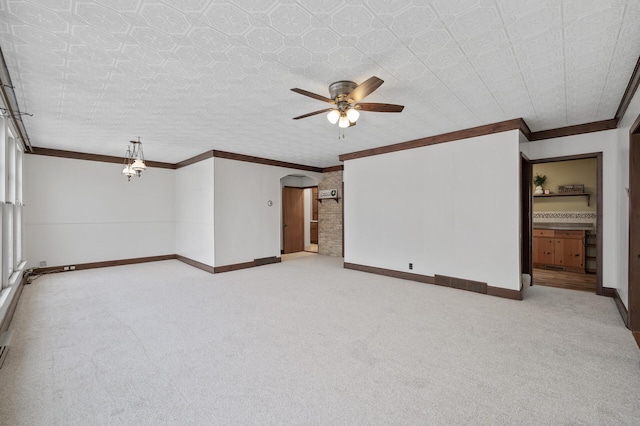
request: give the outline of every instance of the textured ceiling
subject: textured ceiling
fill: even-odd
[[[535,131],[613,118],[640,53],[640,0],[367,0],[363,1],[297,0],[162,0],[50,0],[24,1],[0,0],[0,44],[8,65],[21,109],[34,115],[24,119],[33,146],[121,156],[129,140],[141,135],[147,159],[174,163],[214,149],[321,167],[339,164],[337,155],[520,117]],[[291,117],[325,108],[327,104],[289,91],[296,86],[328,97],[328,83],[346,79],[360,83],[374,74],[386,82],[365,101],[405,104],[405,111],[399,114],[364,112],[354,128],[345,129],[345,139],[338,139],[338,127],[329,123],[323,114],[295,121]]]

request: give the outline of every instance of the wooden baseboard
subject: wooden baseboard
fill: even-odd
[[[268,257],[255,259],[251,261],[235,264],[214,267],[213,273],[223,273],[237,270],[244,269],[276,263],[280,263],[282,258],[275,256]]]
[[[350,269],[370,273],[408,280],[431,284],[435,284],[435,277],[411,273],[404,272],[369,266],[345,262],[344,261],[343,267],[346,269]]]
[[[171,254],[169,255],[153,256],[147,257],[123,259],[108,261],[95,262],[79,264],[71,264],[51,267],[37,268],[33,268],[33,273],[36,274],[56,272],[63,272],[75,270],[79,270],[126,265],[160,261],[176,259],[176,254]],[[64,267],[71,267],[75,268],[71,270],[65,270]]]
[[[611,297],[614,299],[617,308],[626,327],[629,328],[628,312],[616,288],[602,287],[602,296]]]
[[[3,317],[0,323],[0,333],[4,332],[9,328],[19,300],[25,284],[26,284],[26,274],[23,273],[22,279],[15,284],[13,284],[18,286],[4,318]]]
[[[194,267],[202,270],[209,273],[214,273],[214,267],[194,260],[183,256],[181,255],[176,255],[176,259],[182,262]]]
[[[343,265],[344,268],[381,275],[408,280],[465,290],[493,296],[517,300],[522,300],[522,290],[513,290],[490,286],[483,282],[441,275],[429,276],[369,266],[345,262]]]

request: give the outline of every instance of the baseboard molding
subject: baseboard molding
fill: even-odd
[[[611,297],[614,299],[617,308],[626,327],[629,328],[628,316],[628,312],[621,298],[617,289],[615,288],[603,287],[602,295],[607,297]]]
[[[344,262],[343,266],[345,269],[349,269],[386,276],[430,284],[435,284],[435,277],[411,273],[404,272],[369,266],[345,262]]]
[[[214,273],[214,267],[194,260],[181,255],[176,255],[176,259],[184,263],[209,273]]]
[[[59,272],[70,272],[73,270],[65,270],[65,266],[74,266],[75,270],[80,270],[143,263],[170,260],[178,260],[189,265],[210,273],[220,273],[281,262],[281,258],[276,256],[255,259],[252,261],[229,265],[214,267],[177,254],[171,254],[169,255],[155,256],[139,258],[135,258],[79,264],[72,264],[59,266],[40,268],[34,268],[33,273],[37,274]]]
[[[67,271],[90,269],[126,265],[160,261],[176,259],[176,254],[171,254],[169,255],[153,256],[147,257],[123,259],[108,261],[94,262],[79,264],[72,264],[50,267],[38,268],[34,268],[33,273],[36,274],[58,272],[69,272]],[[64,270],[68,266],[73,266],[74,270]]]
[[[344,262],[343,266],[344,268],[402,279],[454,288],[499,297],[517,300],[522,300],[522,291],[501,288],[490,286],[483,282],[440,275],[431,276],[405,272],[381,268],[351,263]]]
[[[222,273],[229,272],[237,270],[244,269],[276,263],[281,262],[281,258],[274,256],[256,259],[252,261],[235,264],[221,266],[217,266],[213,268],[213,273]]]
[[[18,286],[4,317],[0,321],[0,333],[6,332],[10,325],[22,292],[26,281],[26,274],[23,273],[22,278],[14,285]]]

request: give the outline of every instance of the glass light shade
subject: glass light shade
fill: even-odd
[[[359,111],[353,108],[350,108],[347,112],[347,116],[348,120],[352,123],[355,123],[359,117]]]
[[[334,109],[330,111],[327,116],[328,121],[332,124],[336,124],[338,121],[340,117],[340,114],[338,110]]]
[[[128,176],[133,176],[137,173],[132,169],[131,165],[127,165],[123,168],[122,173],[123,175]]]
[[[146,166],[144,162],[142,160],[138,159],[136,159],[130,167],[135,171],[141,171],[146,170]]]
[[[346,115],[342,115],[339,120],[338,124],[340,128],[346,128],[350,126],[350,124],[349,120]]]

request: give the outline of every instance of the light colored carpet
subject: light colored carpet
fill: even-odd
[[[336,424],[637,424],[640,417],[640,352],[630,332],[624,327],[612,299],[575,291],[532,286],[525,301],[514,301],[343,269],[342,260],[323,256],[309,256],[286,262],[214,276],[176,261],[170,261],[49,275],[26,287],[12,323],[14,338],[4,366],[0,371],[0,423],[8,425],[77,425]]]

